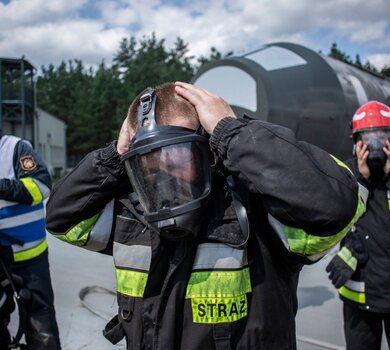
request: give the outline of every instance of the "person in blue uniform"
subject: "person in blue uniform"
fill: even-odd
[[[24,335],[29,350],[55,350],[60,349],[60,342],[54,307],[54,299],[50,276],[45,225],[45,215],[43,201],[49,196],[51,188],[51,179],[47,169],[41,158],[35,152],[29,143],[15,136],[3,134],[0,130],[0,244],[4,259],[7,268],[22,279],[24,287],[30,292],[30,298],[24,305],[25,316]],[[5,344],[10,342],[9,334],[6,328],[10,315],[3,315],[0,324],[2,337],[1,342]]]

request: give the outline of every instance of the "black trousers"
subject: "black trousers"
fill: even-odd
[[[388,343],[390,346],[390,314],[375,313],[363,310],[344,302],[343,310],[344,318],[344,329],[346,342],[347,346],[346,350],[380,350],[383,331],[384,327]]]
[[[26,261],[15,263],[12,266],[12,272],[16,275],[22,277],[25,287],[31,291],[31,299],[27,304],[26,308],[27,314],[27,321],[25,333],[25,337],[27,344],[29,350],[61,350],[58,328],[55,315],[53,289],[52,289],[48,257],[48,249],[37,257]]]

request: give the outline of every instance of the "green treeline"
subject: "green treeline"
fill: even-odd
[[[149,37],[144,37],[137,42],[134,37],[122,40],[118,50],[113,58],[113,64],[108,66],[103,60],[96,69],[87,68],[80,59],[61,63],[58,67],[51,65],[47,67],[41,67],[41,73],[37,79],[37,105],[67,123],[67,151],[70,162],[70,166],[81,157],[91,150],[104,146],[108,142],[117,138],[119,128],[126,116],[129,105],[139,92],[147,86],[156,86],[164,82],[180,80],[188,82],[202,65],[210,61],[222,58],[222,54],[212,47],[208,57],[200,56],[193,64],[194,58],[188,55],[188,46],[181,38],[177,39],[172,49],[167,49],[164,39],[158,40],[154,34]]]
[[[233,53],[222,54],[212,46],[208,57],[203,56],[196,58],[188,55],[188,44],[178,37],[173,48],[167,48],[164,39],[159,40],[153,33],[150,37],[144,37],[138,41],[134,37],[122,40],[117,51],[113,57],[113,63],[107,66],[103,60],[98,67],[94,69],[86,67],[80,59],[61,63],[58,67],[51,65],[42,68],[37,80],[37,105],[67,123],[67,150],[70,167],[89,151],[103,146],[108,142],[117,138],[119,128],[127,113],[127,108],[138,93],[147,86],[155,86],[168,81],[190,81],[201,66],[211,61],[220,59]],[[348,60],[349,56],[341,52],[334,43],[328,55],[355,65]],[[390,69],[387,66],[387,74]]]

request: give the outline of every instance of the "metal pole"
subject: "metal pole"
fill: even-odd
[[[20,91],[21,103],[22,131],[22,138],[25,139],[26,139],[26,124],[25,105],[25,86],[24,71],[24,59],[21,59],[20,72],[20,80],[21,84]]]

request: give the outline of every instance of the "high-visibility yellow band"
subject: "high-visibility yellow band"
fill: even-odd
[[[127,270],[116,268],[117,291],[125,295],[135,297],[142,297],[145,289],[148,276],[148,273],[144,272],[137,271],[131,270]]]
[[[47,249],[47,241],[45,238],[41,243],[34,247],[23,251],[15,252],[13,253],[15,262],[18,262],[28,260],[37,257]]]
[[[193,322],[196,323],[213,324],[217,323],[232,322],[247,316],[248,306],[246,294],[244,294],[236,297],[226,298],[219,297],[213,298],[192,298],[191,302],[193,318]]]
[[[191,298],[198,297],[196,298],[234,297],[243,295],[243,294],[251,292],[251,288],[249,268],[247,267],[241,270],[229,271],[196,271],[191,274],[187,287],[186,298]]]
[[[90,233],[96,223],[99,219],[100,213],[88,219],[83,221],[79,223],[71,229],[65,234],[60,235],[49,231],[52,235],[61,240],[70,244],[77,246],[84,246],[88,239]]]
[[[351,169],[343,162],[336,157],[331,154],[329,154],[336,162],[338,165],[346,169],[347,170],[353,175],[353,173]]]
[[[342,287],[338,289],[339,293],[344,297],[348,299],[361,304],[365,304],[366,300],[366,297],[364,292],[358,292],[352,291],[344,286],[342,286]]]
[[[31,205],[35,205],[41,202],[42,202],[43,198],[42,194],[38,186],[33,180],[32,178],[26,177],[24,178],[20,178],[20,180],[28,191],[32,197],[33,201]]]
[[[359,195],[358,205],[354,216],[348,225],[338,233],[334,235],[322,237],[309,234],[303,230],[285,225],[281,224],[281,229],[288,242],[289,248],[291,252],[308,256],[317,254],[328,250],[343,238],[348,233],[352,226],[366,210],[366,206],[363,199]]]
[[[354,271],[355,271],[357,267],[357,259],[353,256],[351,252],[347,247],[343,246],[342,249],[336,254]]]

